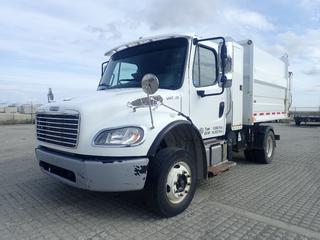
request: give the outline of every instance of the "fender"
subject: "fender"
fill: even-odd
[[[196,159],[197,175],[199,179],[207,178],[207,161],[205,151],[205,149],[201,135],[196,127],[188,121],[179,120],[171,123],[166,126],[158,135],[155,139],[150,148],[147,154],[151,162],[155,156],[158,151],[162,147],[161,144],[165,138],[179,129],[182,128],[188,131],[183,131],[183,135],[190,141],[188,142],[192,142],[192,149],[188,148],[188,152]]]

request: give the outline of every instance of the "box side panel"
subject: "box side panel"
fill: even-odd
[[[268,121],[287,118],[288,113],[286,108],[287,94],[286,94],[288,87],[287,68],[286,63],[281,60],[262,50],[254,46],[253,49],[253,113],[253,118],[254,122],[259,122]]]

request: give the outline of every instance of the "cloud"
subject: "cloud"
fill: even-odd
[[[286,52],[288,53],[290,66],[289,70],[293,72],[293,87],[292,91],[293,95],[293,106],[316,106],[320,104],[320,89],[318,83],[320,79],[320,30],[319,26],[314,28],[310,27],[297,30],[293,30],[281,32],[276,35],[277,43],[270,47],[271,52],[278,54]]]
[[[279,37],[283,44],[290,54],[292,56],[296,57],[296,56],[312,58],[313,59],[319,59],[320,57],[320,28],[316,28],[318,29],[306,29],[302,32],[297,33],[295,32],[289,31],[279,34]]]
[[[318,85],[312,85],[314,86],[304,88],[304,91],[310,94],[310,93],[313,94],[311,93],[316,93],[320,94],[320,86]],[[318,97],[320,96],[319,94]],[[320,105],[320,102],[319,103]]]
[[[9,102],[22,103],[25,101],[42,102],[46,101],[46,95],[49,87],[51,87],[57,99],[65,99],[63,98],[87,94],[96,90],[97,83],[99,79],[99,74],[83,74],[63,72],[61,73],[54,71],[46,71],[42,69],[37,70],[25,69],[20,69],[20,73],[18,76],[13,72],[5,73],[1,70],[0,77],[0,102]]]
[[[320,11],[319,4],[320,0],[306,0],[298,1],[280,0],[285,6],[289,5],[301,9],[301,16],[305,16],[306,22],[294,22],[281,26],[281,17],[290,13],[273,14],[272,10],[263,9],[252,3],[248,6],[249,1],[219,0],[144,0],[133,2],[126,0],[113,1],[109,0],[82,0],[76,2],[59,0],[35,2],[24,0],[14,0],[1,3],[0,14],[1,37],[0,42],[0,100],[7,99],[26,99],[43,98],[43,92],[47,92],[47,87],[52,87],[58,96],[81,93],[85,88],[94,91],[98,82],[100,71],[100,63],[105,60],[103,54],[111,48],[125,42],[137,39],[141,36],[147,36],[175,32],[194,32],[198,35],[206,37],[218,35],[230,36],[237,40],[246,39],[253,39],[258,46],[269,50],[277,57],[288,51],[291,64],[290,68],[294,73],[294,95],[299,96],[311,86],[316,85],[319,80],[320,52],[320,30],[319,25],[313,26],[305,25],[309,17],[314,19]]]
[[[232,9],[227,9],[223,12],[226,18],[230,23],[234,23],[240,25],[250,28],[256,29],[264,31],[271,31],[275,29],[275,26],[263,15],[259,13],[242,9],[234,9],[230,8]]]
[[[302,72],[305,73],[303,74],[314,76],[320,76],[320,67],[318,66],[312,66],[312,67]]]
[[[96,33],[100,39],[104,40],[113,39],[121,39],[122,35],[120,31],[118,29],[116,23],[107,23],[103,25],[105,26],[104,27],[100,27],[94,26],[88,25],[90,26],[85,27],[85,30],[92,33]]]
[[[217,19],[215,16],[217,12],[217,9],[219,9],[223,6],[223,2],[220,0],[204,0],[200,1],[186,0],[182,0],[170,1],[172,0],[155,1],[153,0],[148,3],[143,12],[139,13],[150,26],[151,30],[157,30],[163,28],[178,28],[182,27],[185,28],[189,26],[191,28],[209,24],[213,22]]]
[[[310,11],[319,10],[320,6],[320,0],[299,0],[298,3],[299,6],[307,10],[312,10]]]
[[[299,72],[305,75],[312,77],[316,77],[320,78],[320,70],[319,66],[320,64],[320,28],[318,29],[307,29],[302,33],[297,33],[289,31],[284,33],[279,34],[279,38],[282,43],[284,48],[287,49],[290,59],[291,57],[292,66]],[[307,76],[303,76],[304,78]]]
[[[117,10],[117,4],[112,4],[115,8],[111,10],[103,1],[79,1],[75,4],[64,1],[45,1],[35,4],[25,1],[2,3],[0,10],[0,25],[1,29],[0,48],[0,101],[24,101],[34,100],[43,101],[42,92],[46,92],[48,87],[53,87],[56,92],[61,92],[59,96],[82,93],[85,88],[95,90],[98,83],[100,71],[100,65],[105,59],[103,53],[115,44],[119,44],[121,37],[121,32],[128,32],[118,26],[115,22],[120,18],[119,23],[124,20],[124,14]]]
[[[145,8],[137,12],[140,17],[140,19],[150,26],[150,30],[171,29],[182,29],[185,31],[190,31],[199,33],[199,31],[205,35],[216,33],[236,32],[235,29],[239,30],[239,28],[244,29],[269,31],[274,29],[274,25],[263,15],[255,11],[242,9],[229,2],[218,0],[204,0],[200,1],[188,0],[178,0],[174,1],[168,0],[156,1],[154,0],[149,2]]]

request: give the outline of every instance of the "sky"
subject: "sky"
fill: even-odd
[[[320,0],[276,0],[264,1],[236,0],[142,0],[138,1],[126,0],[81,0],[73,1],[57,0],[53,1],[45,0],[40,1],[14,0],[8,1],[0,0],[0,102],[17,103],[46,103],[48,88],[51,87],[57,100],[83,94],[96,90],[100,75],[101,63],[106,60],[104,53],[108,50],[123,43],[143,37],[174,32],[185,32],[194,33],[202,37],[223,36],[231,36],[234,40],[251,39],[260,47],[280,58],[285,53],[289,54],[290,68],[294,75],[293,82],[293,106],[300,107],[311,107],[320,106]]]

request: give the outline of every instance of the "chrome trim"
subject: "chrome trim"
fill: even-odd
[[[61,120],[59,119],[64,120],[71,120],[69,119],[63,118],[59,118],[55,117],[57,118],[52,117],[48,117],[45,119],[54,119]],[[45,114],[43,113],[38,113],[41,114]],[[45,118],[43,117],[38,117],[41,118]],[[72,119],[75,120],[79,120],[77,119]],[[61,115],[63,115],[62,113]]]
[[[68,133],[61,131],[57,131],[49,130],[45,129],[44,131],[56,133],[59,133],[71,135],[79,135],[76,133]],[[43,129],[39,130],[42,131],[42,130]]]
[[[59,122],[55,122],[47,121],[37,120],[37,121],[45,123],[54,124],[69,125],[73,125],[77,126],[79,124],[77,123],[71,123]]]
[[[68,128],[53,126],[49,126],[38,124],[38,126],[47,127],[61,129],[74,130],[78,130],[75,128],[71,129],[73,128]]]
[[[36,112],[36,136],[37,140],[41,141],[47,144],[57,145],[58,146],[72,148],[77,148],[79,140],[80,130],[80,121],[81,119],[80,112],[75,110],[65,110],[60,112],[40,111]],[[46,119],[51,120],[57,120],[57,122],[49,121],[45,121]],[[52,124],[55,126],[44,125],[44,123]],[[70,122],[59,122],[59,120],[64,121],[72,121]],[[57,117],[63,115],[66,117]],[[42,114],[46,116],[38,116]],[[68,118],[69,115],[72,118]],[[57,139],[51,139],[55,137]],[[71,131],[69,132],[65,130]],[[71,122],[74,121],[74,123]]]
[[[61,145],[57,144],[57,145],[66,147],[70,147],[74,148],[73,145],[75,144],[68,142],[60,141],[52,139],[46,139],[42,137],[37,137],[38,140],[43,141],[50,144],[54,144],[46,141],[48,141],[60,143],[63,143],[67,145],[71,145],[73,146],[69,146]],[[43,139],[45,140],[40,140]]]
[[[66,139],[76,141],[76,139],[75,138],[71,138],[62,136],[52,135],[52,134],[38,133],[40,135],[52,137]]]
[[[130,125],[132,126],[123,126],[107,128],[102,129],[95,134],[91,142],[91,146],[95,147],[110,148],[116,148],[133,147],[138,146],[142,144],[145,141],[146,135],[145,127],[141,126],[136,126]],[[143,130],[143,138],[138,143],[132,144],[112,144],[100,145],[96,145],[94,142],[98,135],[103,132],[106,131],[114,130],[118,129],[122,129],[123,128],[139,128]]]

